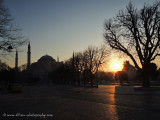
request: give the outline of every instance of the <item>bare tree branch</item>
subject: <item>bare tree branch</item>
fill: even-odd
[[[138,70],[142,70],[144,75],[144,79],[148,79],[145,75],[149,70],[150,65],[151,61],[155,60],[158,55],[159,57],[160,53],[160,6],[160,2],[157,2],[152,5],[146,4],[144,4],[143,8],[139,10],[137,10],[131,2],[130,2],[126,8],[127,9],[119,11],[116,17],[105,22],[104,26],[105,28],[105,34],[104,36],[107,44],[112,48],[118,51],[120,51],[124,53],[129,56]],[[138,63],[141,63],[141,68],[139,67]]]
[[[27,43],[27,40],[21,33],[22,30],[17,27],[14,23],[14,20],[10,13],[8,8],[6,8],[3,4],[3,0],[0,0],[0,49],[1,51],[5,51],[8,52],[8,47],[11,46],[16,49],[16,48],[21,46]]]

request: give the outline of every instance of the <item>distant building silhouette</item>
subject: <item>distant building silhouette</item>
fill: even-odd
[[[47,55],[42,56],[39,60],[36,61],[38,62],[31,63],[31,47],[29,42],[28,46],[27,59],[27,68],[25,72],[24,70],[25,74],[23,75],[24,79],[23,77],[24,82],[34,84],[48,84],[52,81],[49,78],[49,74],[55,70],[56,70],[60,67],[63,66],[63,62],[59,62],[59,56],[57,56],[57,61],[53,58],[51,56]],[[15,60],[15,69],[17,72],[18,68],[18,51],[16,51]]]
[[[29,42],[28,46],[27,59],[27,69],[30,67],[31,63],[31,47]]]
[[[123,70],[122,71],[126,73],[128,75],[128,79],[129,81],[134,80],[137,75],[137,71],[133,65],[131,65],[129,61],[125,61],[124,64]]]
[[[31,64],[28,70],[28,72],[30,76],[30,79],[31,77],[34,81],[35,79],[37,83],[40,84],[49,84],[50,82],[49,77],[48,79],[49,73],[50,73],[54,70],[55,70],[62,66],[63,64],[63,62],[56,61],[55,59],[48,55],[45,55],[41,57],[38,61]]]

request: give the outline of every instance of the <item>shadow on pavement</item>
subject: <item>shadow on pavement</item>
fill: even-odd
[[[153,120],[151,119],[156,120],[160,119],[160,95],[159,93],[160,91],[155,90],[155,89],[152,91],[146,90],[142,88],[136,88],[132,86],[116,86],[115,89],[115,100],[116,110],[119,120]]]

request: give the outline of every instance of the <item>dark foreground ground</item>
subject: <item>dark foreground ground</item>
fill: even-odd
[[[0,120],[30,120],[34,119],[41,120],[45,119],[54,120],[160,120],[160,91],[156,89],[146,90],[138,89],[134,90],[135,87],[129,86],[123,86],[123,87],[112,85],[100,85],[99,88],[79,88],[68,86],[27,86],[23,87],[22,93],[18,94],[9,93],[5,91],[0,91]]]

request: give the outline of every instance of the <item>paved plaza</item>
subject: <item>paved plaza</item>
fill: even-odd
[[[66,86],[24,86],[22,93],[9,93],[6,91],[0,91],[0,120],[30,120],[34,119],[41,120],[45,119],[46,120],[160,120],[160,91],[154,90],[143,90],[135,89],[135,87],[130,86],[126,86],[104,85],[100,85],[99,88],[89,88]]]

